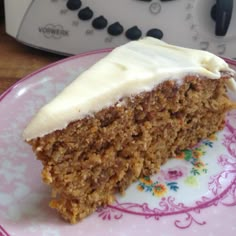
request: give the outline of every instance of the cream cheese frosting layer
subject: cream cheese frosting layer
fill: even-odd
[[[115,49],[105,57],[95,64],[89,69],[85,71],[48,104],[41,108],[24,131],[23,136],[26,141],[30,140],[34,138],[43,136],[54,131],[65,128],[70,122],[81,119],[114,104],[124,97],[128,96],[135,95],[141,92],[151,91],[154,87],[166,80],[180,80],[186,76],[191,74],[195,74],[213,79],[219,79],[221,75],[221,71],[232,71],[224,60],[208,52],[204,51],[190,49],[174,46],[153,38],[147,37],[146,38],[128,43]],[[231,83],[231,87],[235,87],[235,82],[232,78]]]

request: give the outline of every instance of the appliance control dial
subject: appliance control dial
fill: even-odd
[[[150,29],[147,33],[146,35],[152,37],[159,39],[162,39],[163,37],[163,32],[159,29]]]
[[[68,9],[74,11],[72,10],[77,10],[81,7],[81,3],[82,4],[80,0],[68,0],[66,5]]]
[[[136,26],[132,26],[134,27],[129,28],[126,32],[125,34],[127,38],[131,40],[135,40],[139,39],[142,35],[142,33],[140,29]]]
[[[106,27],[108,24],[108,22],[106,18],[102,16],[98,16],[100,17],[95,18],[92,23],[92,26],[96,29],[102,29],[106,28]]]
[[[93,14],[93,11],[88,7],[81,9],[78,14],[79,19],[84,20],[90,20],[93,16],[94,12]]]
[[[107,30],[110,35],[114,36],[118,36],[122,34],[124,30],[123,26],[118,22],[116,22],[112,24],[108,27],[108,30]]]

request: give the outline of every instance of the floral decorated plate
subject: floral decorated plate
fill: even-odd
[[[171,160],[164,165],[158,175],[140,179],[129,188],[124,196],[117,196],[116,202],[112,205],[98,210],[94,214],[75,225],[71,225],[60,218],[56,212],[48,207],[50,196],[50,189],[41,182],[40,174],[42,167],[40,162],[36,160],[30,146],[23,141],[21,136],[24,128],[38,109],[58,93],[80,73],[108,53],[108,49],[101,51],[75,56],[51,65],[34,73],[20,81],[0,96],[0,236],[16,235],[21,236],[29,235],[36,236],[42,235],[47,236],[82,235],[118,235],[122,236],[131,235],[187,236],[191,235],[218,236],[224,235],[231,236],[236,236],[236,110],[227,115],[226,124],[224,130],[211,136],[191,149],[184,150],[177,158]],[[233,61],[228,60],[232,67],[236,65]]]

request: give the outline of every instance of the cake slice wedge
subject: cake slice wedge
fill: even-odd
[[[32,147],[37,157],[43,164],[42,177],[43,181],[51,187],[52,193],[51,207],[57,209],[63,218],[74,224],[92,213],[98,208],[114,202],[115,194],[124,191],[135,181],[140,177],[147,176],[157,173],[161,165],[184,149],[194,145],[198,142],[223,128],[226,113],[232,109],[236,108],[236,103],[230,100],[226,93],[228,89],[236,90],[235,73],[224,60],[208,52],[179,47],[165,43],[156,39],[147,37],[138,41],[131,42],[117,48],[90,68],[84,72],[50,102],[41,108],[24,130],[23,137]]]

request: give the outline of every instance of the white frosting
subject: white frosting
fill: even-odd
[[[128,43],[115,49],[108,55],[82,74],[49,103],[43,107],[39,111],[24,131],[23,136],[25,140],[29,140],[38,137],[42,136],[56,130],[65,128],[71,121],[79,120],[100,110],[114,104],[123,97],[138,94],[138,93],[151,90],[156,86],[166,80],[178,80],[190,74],[198,74],[212,79],[216,79],[220,78],[220,71],[229,71],[231,70],[225,61],[218,57],[208,52],[178,47],[168,44],[156,39],[147,37],[141,40]]]

